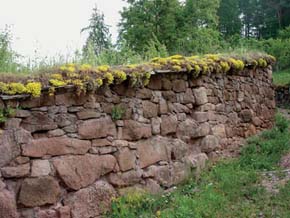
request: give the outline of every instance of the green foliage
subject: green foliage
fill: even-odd
[[[91,50],[92,48],[95,54],[95,55],[99,55],[100,53],[106,49],[110,48],[111,44],[111,36],[109,30],[109,26],[105,24],[104,19],[104,14],[100,13],[96,5],[93,9],[92,17],[91,15],[89,26],[86,27],[81,30],[81,32],[88,31],[89,33],[86,43],[83,49],[84,55],[91,55]]]
[[[290,146],[289,123],[283,116],[277,114],[276,119],[276,126],[271,130],[263,132],[260,136],[251,138],[248,142],[248,146],[241,151],[242,155],[240,161],[241,166],[249,168],[257,169],[262,170],[271,170],[276,167],[276,165],[279,161],[281,157],[285,152],[289,150]]]
[[[178,21],[180,15],[180,10],[181,6],[178,0],[141,0],[137,1],[127,0],[128,5],[121,13],[122,19],[120,23],[120,41],[125,41],[132,50],[136,52],[142,53],[145,49],[148,41],[153,40],[155,35],[161,44],[165,45],[170,51],[174,50],[176,43],[177,36],[179,28]]]
[[[258,217],[262,214],[266,217],[272,218],[274,213],[276,217],[288,217],[289,209],[289,199],[290,184],[286,185],[277,195],[272,195],[266,191],[260,184],[261,180],[260,172],[265,169],[272,169],[277,168],[278,161],[282,154],[289,148],[289,140],[288,123],[285,119],[278,115],[276,118],[276,125],[273,129],[251,139],[243,151],[240,158],[231,160],[223,161],[213,166],[208,166],[208,169],[204,171],[198,180],[192,178],[172,192],[166,193],[161,196],[158,195],[154,196],[147,194],[131,194],[114,200],[112,207],[112,212],[106,216],[110,218],[134,218],[138,217],[155,218],[183,218],[187,217],[198,218],[225,217],[231,218],[244,217]]]
[[[276,72],[273,73],[273,82],[275,85],[282,86],[290,84],[290,69],[288,70]]]
[[[125,113],[126,112],[124,108],[118,105],[116,107],[115,105],[112,109],[112,113],[111,115],[113,120],[120,120],[124,117],[123,116]]]
[[[217,12],[220,6],[220,0],[198,0],[200,1],[192,0],[186,0],[184,6],[183,12],[183,16],[185,20],[185,27],[190,28],[197,28],[205,27],[214,28],[218,26],[218,22],[219,18],[218,17]]]
[[[11,108],[12,107],[8,107],[6,108],[0,108],[0,123],[2,123],[6,122],[7,118],[12,117],[15,115],[15,109]]]
[[[0,72],[18,72],[19,70],[19,66],[20,66],[17,62],[17,58],[19,57],[11,48],[12,37],[10,31],[8,27],[4,30],[0,31]]]
[[[219,29],[222,34],[227,37],[232,36],[236,34],[240,35],[241,32],[242,22],[239,16],[240,16],[239,4],[239,0],[221,0],[219,10],[218,8],[219,24]]]
[[[180,53],[188,55],[193,54],[197,54],[218,53],[216,52],[222,49],[222,43],[220,35],[220,33],[216,30],[208,28],[191,28],[185,37],[178,40],[178,46],[177,48],[179,52]]]

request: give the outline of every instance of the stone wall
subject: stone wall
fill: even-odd
[[[131,188],[142,189],[156,193],[180,183],[193,171],[201,170],[207,159],[237,154],[245,138],[272,126],[275,106],[271,65],[266,68],[246,69],[238,73],[205,75],[195,79],[184,73],[170,73],[153,75],[147,88],[132,89],[127,83],[101,88],[97,92],[79,96],[75,96],[73,88],[61,89],[53,96],[43,93],[40,98],[24,99],[4,98],[0,104],[18,108],[14,117],[9,118],[2,128],[0,146],[0,218],[24,217],[29,218],[84,218],[99,217],[109,208],[111,199],[119,194],[124,194]],[[118,120],[111,119],[119,116],[123,117]]]

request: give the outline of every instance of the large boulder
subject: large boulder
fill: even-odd
[[[41,131],[52,130],[57,128],[57,124],[52,120],[54,119],[49,118],[47,114],[40,112],[33,112],[30,116],[24,119],[23,120],[21,124],[22,127],[27,130],[31,132]]]
[[[206,88],[202,87],[194,89],[193,88],[193,93],[195,97],[195,103],[198,105],[202,105],[208,103],[207,93]]]
[[[176,132],[178,121],[176,115],[170,115],[168,116],[165,115],[161,116],[161,134],[163,135],[174,134]]]
[[[99,155],[85,154],[87,155],[71,156],[65,156],[57,158],[53,160],[53,164],[56,170],[60,177],[69,188],[74,190],[78,190],[92,184],[101,176],[106,174],[112,171],[116,168],[117,163],[115,157],[111,155],[107,155],[97,156]]]
[[[140,123],[136,121],[132,120],[125,120],[124,123],[124,125],[122,133],[122,139],[124,140],[128,140],[133,141],[138,140],[144,138],[149,138],[152,134],[151,125],[149,124]]]
[[[13,194],[8,191],[4,189],[5,190],[0,191],[0,218],[18,218],[19,216],[17,212],[16,203],[15,199]]]
[[[15,139],[15,131],[13,130],[6,130],[1,133],[0,131],[0,167],[1,167],[7,164],[16,157],[19,156],[21,151],[19,146],[16,140]]]
[[[61,192],[60,187],[58,183],[54,178],[49,176],[44,176],[46,177],[31,178],[27,178],[23,181],[20,192],[19,197],[19,203],[27,207],[32,207],[41,206],[49,204],[55,204],[58,200],[60,196]]]
[[[28,175],[29,175],[30,171],[30,163],[25,164],[16,166],[12,166],[6,167],[1,168],[1,172],[3,177],[6,178],[17,178],[24,177]]]
[[[158,114],[158,105],[154,103],[153,103],[150,101],[143,101],[142,104],[143,110],[143,114],[145,118],[149,118],[156,117]]]
[[[76,139],[63,136],[64,137],[42,138],[33,140],[29,143],[22,145],[22,153],[24,156],[35,157],[42,157],[46,155],[50,155],[54,156],[70,154],[85,154],[90,149],[91,145],[90,141]]]
[[[137,154],[139,158],[139,163],[141,168],[144,168],[151,165],[163,160],[164,161],[168,161],[169,157],[167,145],[168,141],[166,138],[157,136],[157,137],[150,138],[150,139],[137,142],[136,147],[137,145]]]
[[[108,136],[116,136],[116,127],[111,118],[109,117],[104,117],[106,118],[94,119],[85,121],[80,123],[78,127],[78,132],[81,138],[84,139],[91,139],[104,138]]]
[[[96,183],[89,187],[80,190],[76,192],[71,194],[64,200],[64,204],[71,208],[71,214],[72,218],[87,218],[98,217],[106,212],[110,209],[112,199],[117,196],[116,192],[111,185],[104,181],[97,181]]]

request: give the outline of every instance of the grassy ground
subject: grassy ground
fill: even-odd
[[[275,85],[281,85],[281,86],[285,85],[290,84],[290,69],[286,70],[278,72],[274,72],[273,75],[273,80]]]
[[[243,149],[240,158],[228,160],[209,167],[204,172],[198,180],[191,179],[181,186],[172,192],[159,196],[154,196],[135,193],[115,200],[112,207],[112,212],[107,216],[110,218],[240,218],[250,218],[254,217],[269,218],[285,218],[290,217],[290,183],[280,188],[280,192],[276,194],[269,192],[261,185],[264,178],[262,175],[265,171],[279,170],[279,163],[281,156],[288,152],[290,148],[289,142],[290,138],[288,127],[288,122],[282,116],[277,116],[276,126],[272,130],[266,131],[260,135],[252,138],[248,141],[248,145]]]

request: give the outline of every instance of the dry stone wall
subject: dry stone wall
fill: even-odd
[[[101,217],[110,207],[111,199],[132,189],[143,189],[153,193],[158,193],[183,181],[193,170],[200,171],[208,158],[214,158],[237,154],[245,138],[272,126],[275,106],[274,91],[272,84],[272,69],[269,65],[267,68],[246,69],[237,73],[205,75],[194,79],[185,73],[170,73],[153,75],[147,88],[131,89],[127,83],[101,88],[95,93],[87,93],[86,95],[76,96],[73,88],[61,89],[53,96],[43,93],[40,98],[24,99],[2,99],[0,104],[17,108],[15,116],[8,119],[1,129],[0,154],[0,218],[22,218],[84,218]]]

